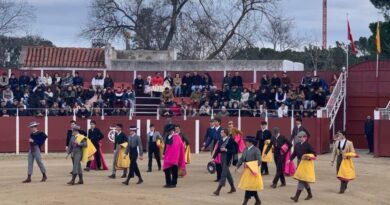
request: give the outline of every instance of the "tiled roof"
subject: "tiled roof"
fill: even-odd
[[[106,66],[104,61],[105,59],[104,49],[98,48],[69,48],[47,47],[25,47],[25,52],[22,63],[24,67],[49,67],[88,68],[105,68]]]

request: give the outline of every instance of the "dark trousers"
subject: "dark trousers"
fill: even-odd
[[[94,160],[96,160],[96,167],[97,169],[101,169],[101,161],[100,146],[97,142],[97,144],[94,143],[93,145],[95,146],[96,150],[95,154],[94,155]],[[91,161],[88,161],[86,167],[89,168],[90,168]]]
[[[222,169],[221,176],[219,182],[219,186],[225,186],[226,182],[227,179],[229,184],[233,189],[234,185],[234,184],[232,176],[230,172],[228,164],[227,165],[226,161],[223,161],[221,165]],[[220,157],[225,159],[222,160],[226,160],[226,157]]]
[[[261,174],[268,174],[269,173],[268,168],[268,163],[266,162],[262,162],[261,165]]]
[[[219,181],[221,178],[222,169],[222,165],[217,163],[216,164],[216,168],[217,180]]]
[[[158,168],[161,169],[161,162],[160,155],[160,151],[157,146],[155,142],[151,143],[150,142],[148,149],[148,169],[151,170],[152,170],[152,162],[153,154],[157,162]]]
[[[177,184],[178,174],[178,166],[173,166],[169,168],[164,170],[166,182],[166,185],[175,185]]]
[[[366,138],[367,136],[368,147],[370,152],[373,152],[374,150],[374,137],[371,135],[367,135]]]
[[[248,200],[253,197],[254,197],[256,201],[260,201],[260,199],[258,195],[258,192],[256,191],[245,191],[245,199]]]
[[[279,155],[274,154],[275,164],[277,169],[276,172],[275,176],[273,180],[273,184],[277,184],[280,178],[281,184],[286,184],[284,173],[284,164],[285,156],[283,155],[277,154]]]
[[[134,178],[135,175],[140,178],[141,178],[140,170],[139,170],[137,162],[138,154],[137,147],[133,148],[131,148],[130,155],[130,162],[129,173],[127,177],[129,181],[130,178]]]
[[[347,189],[348,181],[346,181],[340,180],[340,191],[345,191]],[[337,175],[340,168],[341,163],[343,159],[342,155],[338,155],[337,158],[337,165],[336,163]]]

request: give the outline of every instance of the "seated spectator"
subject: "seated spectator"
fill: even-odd
[[[86,106],[82,106],[77,112],[76,116],[80,118],[88,118],[90,116],[90,112],[84,107]]]
[[[287,97],[285,103],[285,104],[293,109],[299,108],[298,107],[296,103],[297,95],[296,90],[294,90],[290,89],[289,91],[288,89]]]
[[[172,88],[173,84],[173,78],[172,78],[170,73],[167,73],[166,77],[164,79],[164,88]]]
[[[41,79],[42,84],[46,87],[48,87],[52,85],[53,83],[53,81],[50,75],[48,74],[50,73],[45,73],[45,74]]]
[[[216,88],[216,86],[214,86],[213,81],[210,75],[208,74],[210,73],[205,73],[203,77],[203,81],[205,86],[205,89],[210,90],[208,91],[215,90]]]
[[[136,96],[142,96],[144,92],[145,84],[144,80],[143,80],[141,75],[138,75],[136,79],[134,81],[134,85],[133,85],[135,89],[135,92]]]
[[[192,78],[189,72],[188,71],[182,79],[182,95],[185,97],[189,97],[191,95],[192,79]]]
[[[282,103],[285,104],[286,100],[286,94],[281,87],[279,87],[277,93],[276,91],[275,99],[276,105],[275,105],[277,109]]]
[[[272,78],[271,79],[271,86],[275,88],[281,87],[281,80],[278,76],[277,73],[274,73]]]
[[[270,85],[270,81],[268,76],[265,74],[264,73],[261,79],[261,88],[265,88],[269,86]]]
[[[197,89],[202,90],[204,86],[203,78],[196,72],[194,72],[192,78],[191,82],[192,82],[191,90],[193,91]]]
[[[194,107],[189,110],[191,110],[190,115],[190,117],[197,117],[198,115],[197,109]]]
[[[172,101],[174,97],[172,91],[168,88],[164,88],[166,89],[162,92],[161,96],[161,100],[166,103],[169,102],[171,102]]]
[[[257,92],[256,97],[256,104],[261,104],[268,103],[269,99],[269,93],[268,95],[266,87],[263,87]]]
[[[11,104],[13,102],[14,96],[13,92],[10,87],[11,86],[7,86],[5,90],[3,90],[2,95],[2,99],[5,103],[6,101],[6,104]]]
[[[92,85],[94,90],[96,91],[99,88],[104,88],[104,78],[100,72],[92,79],[91,85]]]
[[[23,90],[28,86],[29,86],[30,81],[30,77],[28,76],[26,71],[24,71],[22,75],[19,78],[19,84],[22,90]]]
[[[152,89],[152,94],[155,96],[160,96],[163,91],[164,91],[164,87],[163,84],[164,82],[162,76],[161,78],[161,73],[157,72],[155,76],[153,77],[152,78],[151,82],[152,86],[151,89],[152,87],[151,91]]]
[[[48,115],[51,116],[59,116],[59,110],[60,110],[59,106],[57,102],[54,102],[52,106],[49,110],[49,111]]]
[[[298,87],[297,89],[297,94],[298,92],[296,100],[296,106],[299,107],[300,105],[304,105],[305,97],[306,99],[304,91],[299,89]]]
[[[36,74],[34,73],[33,73],[30,79],[28,86],[33,89],[34,88],[38,85],[38,78]]]
[[[199,111],[199,115],[202,116],[211,116],[211,107],[209,106],[209,102],[207,101],[200,107]]]
[[[279,118],[288,117],[288,108],[283,102],[279,108],[278,107],[277,114]]]
[[[84,82],[83,78],[79,76],[79,72],[75,72],[75,74],[73,78],[73,85],[78,86],[83,86],[84,84]]]
[[[128,88],[126,91],[125,96],[124,94],[125,106],[130,108],[134,108],[135,97],[135,93],[132,89]]]
[[[54,85],[61,85],[61,78],[58,73],[55,73],[53,78],[52,79]]]
[[[74,90],[73,90],[71,86],[70,85],[66,91],[65,91],[63,96],[66,103],[67,104],[73,106],[74,103],[76,98],[76,94]]]
[[[319,89],[315,91],[314,101],[316,102],[317,106],[324,107],[325,107],[326,103],[326,93],[324,92],[322,87],[319,87]]]
[[[109,74],[106,74],[106,78],[105,76],[103,85],[105,89],[112,88],[114,88],[114,82],[112,78],[111,78]]]
[[[235,75],[232,77],[230,87],[238,87],[240,90],[243,86],[243,82],[242,78],[239,74],[239,72],[235,72]]]
[[[115,91],[115,98],[113,106],[115,108],[123,108],[125,106],[124,99],[125,94],[122,88],[120,87],[118,87]]]
[[[227,72],[225,77],[223,78],[222,89],[225,89],[225,87],[228,91],[230,88],[230,87],[232,80],[231,73],[229,72]]]
[[[10,85],[12,90],[13,90],[17,87],[19,87],[19,80],[16,78],[14,73],[12,73],[9,79],[9,85]]]
[[[181,96],[182,84],[182,78],[181,78],[179,73],[176,73],[175,76],[174,80],[173,78],[173,83],[174,95],[175,97],[179,97]]]
[[[247,103],[249,99],[250,93],[249,94],[248,89],[244,88],[242,93],[241,94],[241,101],[240,99],[241,104]]]
[[[30,111],[26,110],[27,109],[23,106],[19,106],[18,108],[19,110],[18,111],[18,115],[21,116],[31,116],[31,115]]]
[[[115,94],[111,88],[108,88],[105,93],[104,93],[102,98],[104,102],[105,103],[106,103],[109,108],[112,108],[114,104],[115,100]]]
[[[249,108],[248,104],[244,104],[241,108],[240,113],[241,111],[240,115],[243,117],[250,117],[252,114]]]
[[[169,109],[173,116],[180,116],[181,114],[181,107],[179,105],[178,106],[176,102],[173,102]]]
[[[91,116],[101,116],[102,114],[101,108],[97,107],[96,107],[92,109],[92,113]]]
[[[239,116],[239,106],[238,102],[234,102],[232,105],[232,108],[228,111],[230,112],[230,116],[236,117]]]
[[[304,105],[305,109],[312,109],[315,105],[315,100],[314,102],[315,96],[315,92],[313,87],[311,87],[309,91],[305,94],[305,98]]]
[[[303,77],[301,81],[300,88],[303,90],[309,90],[310,86],[311,88],[312,83],[312,79],[311,72],[307,72],[305,76]]]
[[[193,107],[195,104],[195,108],[198,104],[199,105],[202,95],[202,94],[199,89],[197,89],[193,92],[192,92],[190,97],[192,101]]]
[[[70,86],[73,85],[73,78],[69,72],[68,72],[64,78],[62,78],[61,86],[64,87]]]
[[[235,86],[233,87],[232,88],[229,95],[230,103],[239,102],[240,102],[241,98],[241,93],[239,89]]]
[[[0,89],[3,89],[9,85],[9,81],[8,74],[4,72],[2,75],[1,77],[0,75]]]
[[[11,87],[12,92],[13,90],[14,100],[16,100],[20,102],[22,100],[23,96],[24,93],[21,91],[19,86],[17,84],[12,90],[12,85],[10,85]]]
[[[315,76],[312,78],[312,82],[311,87],[313,87],[315,91],[319,89],[318,88],[321,86],[320,82],[320,78],[317,76]]]
[[[147,78],[145,84],[144,90],[144,94],[148,95],[152,95],[152,78],[151,76],[147,76]]]
[[[2,117],[10,117],[10,116],[7,109],[5,108],[3,108],[1,114]]]
[[[168,117],[172,116],[173,113],[171,111],[169,107],[168,108],[164,102],[161,102],[160,106],[159,107],[159,114],[164,117]]]
[[[288,91],[290,87],[291,83],[291,80],[289,76],[288,76],[286,72],[283,72],[281,80],[282,86],[282,88],[286,91]]]
[[[277,109],[277,107],[275,107],[276,91],[274,88],[271,88],[269,93],[268,94],[268,98],[267,107],[269,107],[271,109]]]

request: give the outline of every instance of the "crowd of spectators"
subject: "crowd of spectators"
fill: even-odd
[[[332,89],[337,81],[337,75],[334,75],[329,85],[326,81],[318,76],[312,76],[312,72],[307,72],[298,85],[294,85],[285,71],[280,77],[276,72],[270,77],[265,74],[261,77],[259,88],[252,87],[244,87],[243,79],[238,71],[232,75],[229,71],[225,76],[222,83],[219,87],[213,83],[211,76],[207,73],[200,75],[196,72],[192,73],[188,72],[183,76],[176,72],[174,79],[169,73],[164,79],[159,72],[153,77],[148,76],[145,84],[140,74],[133,84],[138,88],[135,95],[148,95],[161,96],[160,115],[167,116],[181,115],[198,116],[210,116],[213,114],[219,117],[228,116],[243,116],[266,117],[266,111],[269,117],[290,117],[291,115],[303,117],[316,117],[318,108],[325,106]],[[183,101],[177,102],[176,98],[189,98],[190,102]]]
[[[101,116],[103,111],[105,115],[128,115],[130,108],[134,101],[135,96],[132,89],[121,87],[114,89],[114,81],[107,74],[104,78],[102,73],[98,73],[92,80],[89,87],[84,87],[84,80],[76,71],[73,76],[70,72],[66,73],[61,76],[57,73],[51,76],[46,72],[42,77],[35,74],[29,75],[24,71],[18,78],[12,73],[9,78],[7,73],[3,73],[0,77],[1,108],[1,116],[5,117],[10,116],[15,116],[18,110],[19,116],[42,116],[46,115],[46,111],[49,116],[66,116],[75,114],[81,118],[86,118],[90,116]]]

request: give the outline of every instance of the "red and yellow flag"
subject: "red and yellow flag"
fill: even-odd
[[[376,31],[376,48],[377,54],[380,54],[381,53],[381,49],[380,34],[380,24],[378,21]]]

